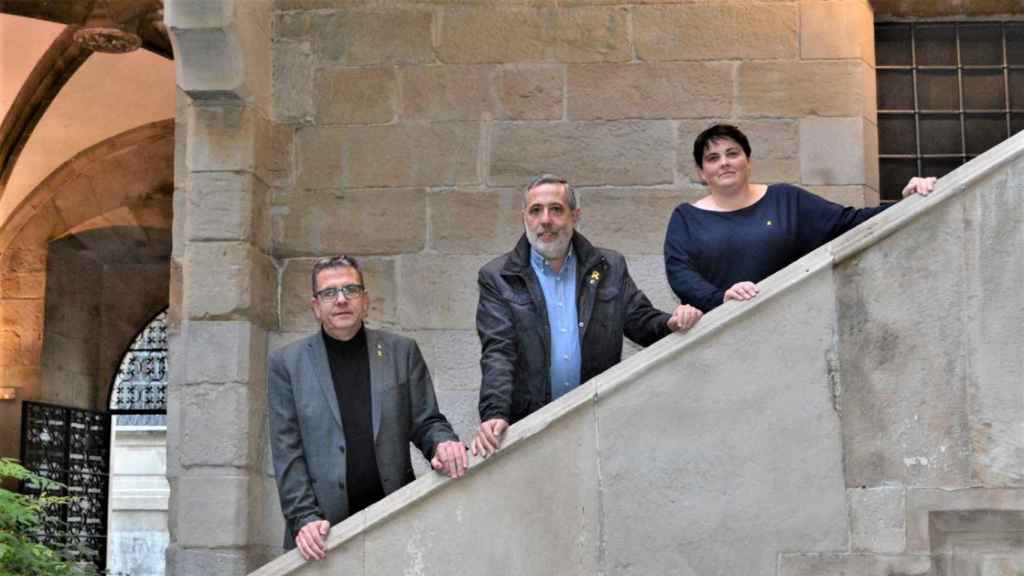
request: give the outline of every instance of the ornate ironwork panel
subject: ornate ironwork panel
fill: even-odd
[[[124,356],[112,386],[110,401],[111,412],[117,414],[162,414],[166,412],[167,362],[167,341],[166,310],[152,320],[138,335]]]
[[[100,572],[106,568],[107,511],[108,497],[111,423],[109,414],[27,401],[22,404],[22,429],[21,460],[25,467],[42,476],[62,483],[65,487],[60,494],[73,498],[68,503],[50,507],[47,511],[43,532],[38,536],[41,542],[52,547],[71,550],[76,558],[91,561]],[[25,494],[38,494],[39,488],[26,483],[21,488]]]

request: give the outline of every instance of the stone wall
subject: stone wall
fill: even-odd
[[[511,427],[497,456],[473,463],[467,477],[452,481],[434,472],[331,529],[324,563],[303,562],[296,550],[261,568],[254,576],[293,574],[480,574],[497,570],[512,574],[742,574],[754,576],[894,576],[1016,575],[1024,569],[1024,457],[1019,444],[1024,425],[1024,361],[1019,352],[1024,299],[1016,289],[1024,280],[1024,135],[1018,135],[942,179],[932,197],[912,197],[767,279],[757,300],[725,304],[687,334],[669,336]]]

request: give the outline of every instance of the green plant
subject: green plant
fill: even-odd
[[[62,488],[61,484],[32,473],[11,458],[0,458],[0,480],[11,479],[27,483],[40,491],[38,496],[20,494],[0,487],[0,576],[80,576],[96,574],[92,566],[68,561],[67,551],[51,549],[35,541],[34,535],[39,533],[47,507],[68,502],[68,498],[52,495]]]

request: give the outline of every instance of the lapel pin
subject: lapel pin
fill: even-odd
[[[589,283],[591,284],[595,284],[599,281],[601,277],[600,272],[595,270],[590,275]]]
[[[381,358],[383,357],[383,353],[382,346],[379,342],[376,347],[376,353],[377,357]]]

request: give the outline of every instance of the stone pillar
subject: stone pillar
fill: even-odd
[[[168,574],[245,574],[268,559],[262,532],[261,440],[265,410],[266,332],[276,326],[276,271],[269,253],[269,227],[265,223],[268,188],[260,167],[266,165],[268,113],[269,2],[255,1],[188,2],[168,1],[166,17],[174,44],[179,90],[178,141],[185,144],[177,149],[170,345],[171,367],[168,409],[168,477],[170,484]]]

